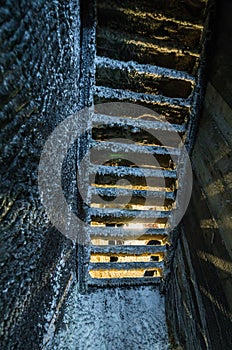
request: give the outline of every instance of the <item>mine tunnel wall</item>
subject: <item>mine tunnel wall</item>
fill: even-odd
[[[1,127],[3,131],[1,174],[3,181],[1,216],[3,220],[1,238],[1,286],[1,333],[0,348],[5,349],[38,349],[46,345],[53,333],[57,316],[69,287],[75,277],[75,247],[51,226],[39,199],[37,184],[37,169],[42,148],[47,137],[56,125],[65,117],[80,108],[79,90],[80,70],[79,36],[80,32],[78,0],[68,1],[18,1],[7,0],[1,8],[0,17],[2,53],[1,58]],[[194,174],[194,187],[192,199],[187,213],[183,222],[182,231],[175,255],[173,269],[167,292],[167,315],[171,337],[185,349],[231,349],[231,282],[230,278],[231,250],[231,217],[229,216],[231,193],[229,174],[231,165],[230,159],[231,155],[232,112],[230,55],[231,39],[229,35],[225,40],[225,33],[231,33],[231,5],[225,0],[220,2],[218,25],[216,38],[204,110],[201,120],[192,159]]]
[[[230,349],[232,345],[232,277],[232,239],[231,200],[232,196],[231,185],[231,176],[232,164],[231,160],[232,148],[232,91],[231,87],[232,75],[231,64],[232,44],[231,37],[227,35],[232,29],[230,16],[232,9],[230,1],[223,1],[217,4],[216,26],[209,57],[208,82],[203,110],[200,120],[195,144],[192,155],[192,166],[194,174],[193,191],[189,207],[182,223],[182,230],[175,255],[172,273],[167,292],[166,305],[167,315],[171,337],[185,349]]]
[[[0,90],[2,139],[1,144],[1,168],[2,184],[1,195],[2,199],[1,214],[1,281],[1,333],[0,348],[5,350],[10,349],[41,349],[52,336],[57,315],[69,286],[75,278],[75,248],[72,243],[53,228],[47,217],[39,199],[37,181],[37,169],[42,148],[47,137],[61,120],[78,109],[79,93],[79,30],[79,1],[46,1],[42,0],[32,1],[25,0],[19,1],[5,0],[1,6],[0,12],[1,46],[1,86]]]

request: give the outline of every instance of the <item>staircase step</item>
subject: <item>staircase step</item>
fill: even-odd
[[[164,267],[164,263],[163,261],[157,262],[152,261],[148,262],[123,262],[119,263],[117,262],[103,263],[105,262],[99,263],[89,263],[89,271],[94,270],[127,270],[146,269],[152,269],[150,268],[159,269],[163,269]]]
[[[149,197],[153,198],[154,197],[169,199],[174,201],[175,199],[175,192],[158,191],[146,190],[127,189],[114,187],[109,187],[105,188],[95,187],[91,186],[91,193],[94,194],[108,197],[123,196],[133,196],[149,198]]]
[[[165,218],[170,216],[171,212],[172,211],[165,211],[141,210],[123,210],[119,209],[99,208],[90,208],[90,212],[92,216],[107,216],[118,217],[125,216],[133,218],[133,217],[140,218]]]
[[[95,149],[101,151],[109,149],[112,152],[130,153],[132,152],[136,154],[136,153],[154,155],[166,155],[179,156],[180,154],[180,149],[171,147],[159,146],[153,146],[139,145],[135,143],[122,143],[118,142],[102,141],[98,141],[92,140],[91,145]]]
[[[146,285],[158,285],[161,283],[162,279],[161,277],[157,277],[153,276],[155,277],[132,278],[89,278],[88,283],[89,286],[105,287],[110,286],[108,287],[115,286],[127,286],[134,285],[132,286],[139,285],[137,286]]]
[[[180,71],[164,67],[154,65],[146,64],[140,64],[136,62],[132,61],[126,62],[112,59],[108,57],[96,56],[95,61],[96,66],[102,68],[109,68],[114,69],[116,68],[123,71],[129,71],[127,72],[135,71],[139,74],[148,74],[155,78],[162,78],[175,79],[181,80],[195,84],[195,77],[192,75],[184,71]]]
[[[156,166],[157,168],[166,169],[173,169],[178,162],[178,158],[180,154],[180,149],[178,148],[158,146],[152,146],[140,145],[128,140],[128,143],[123,143],[126,139],[119,139],[114,142],[108,141],[97,141],[93,140],[91,143],[92,147],[90,151],[90,162],[96,164],[105,164],[105,161],[111,159],[112,161],[117,159],[118,165],[126,165],[125,162],[126,159],[130,160],[130,162],[134,162],[138,167],[147,167],[147,168]]]
[[[150,130],[140,127],[135,127],[129,124],[129,125],[106,124],[101,123],[97,125],[94,121],[94,125],[92,131],[92,137],[94,141],[101,142],[120,142],[124,143],[129,142],[133,142],[139,146],[157,147],[175,149],[182,149],[182,142],[181,135],[174,131],[167,131],[150,129]],[[165,156],[157,154],[156,157],[157,158],[164,160]],[[170,159],[170,155],[166,155],[166,158]],[[116,118],[113,120],[117,120]]]
[[[100,104],[108,102],[135,103],[139,104],[145,108],[150,108],[150,113],[153,112],[156,116],[156,120],[163,122],[168,122],[172,124],[177,124],[181,125],[185,124],[189,120],[190,114],[190,103],[189,99],[171,98],[158,95],[154,95],[141,93],[119,89],[112,89],[107,87],[101,86],[95,86],[94,97],[95,104]]]
[[[151,210],[125,210],[121,209],[103,208],[91,208],[90,213],[92,221],[100,223],[108,223],[112,224],[115,223],[122,224],[130,222],[132,220],[133,223],[152,223],[156,222],[158,224],[166,224],[168,220],[172,213],[172,211],[164,210],[165,211]]]
[[[117,31],[109,28],[97,28],[97,53],[99,56],[103,56],[119,60],[128,61],[132,60],[142,64],[148,64],[162,66],[178,70],[186,71],[190,74],[194,74],[196,65],[199,60],[199,53],[195,50],[189,50],[186,48],[182,49],[181,45],[177,43],[175,46],[170,43],[161,42],[157,40],[156,43],[151,39],[144,38],[143,36],[135,35]]]
[[[153,254],[166,252],[166,246],[164,245],[148,245],[142,246],[136,245],[138,246],[128,245],[120,245],[112,246],[108,245],[106,246],[90,246],[90,249],[91,253],[98,254],[118,254],[123,255],[121,254],[129,255],[133,254],[134,255],[149,254]]]
[[[123,118],[123,117],[104,115],[104,114],[95,113],[92,117],[92,122],[94,122],[98,124],[103,124],[107,126],[108,125],[112,127],[113,125],[118,126],[130,126],[134,128],[140,128],[150,130],[155,130],[166,131],[184,133],[186,130],[186,125],[181,125],[168,123],[167,121],[165,122],[157,121],[157,118],[153,120],[138,119],[127,117]]]
[[[120,89],[113,89],[109,87],[101,86],[95,86],[95,89],[94,94],[99,97],[101,98],[108,99],[115,99],[118,101],[125,101],[137,102],[137,103],[141,102],[157,104],[165,108],[165,106],[174,107],[172,108],[179,107],[191,108],[191,103],[190,99],[177,98],[173,98],[160,95],[151,94],[143,93],[139,93],[131,91]]]
[[[113,239],[118,240],[116,239],[123,240],[134,240],[132,239],[142,240],[161,239],[165,238],[168,234],[168,229],[158,228],[146,229],[148,228],[140,229],[141,228],[116,227],[102,226],[104,227],[96,226],[90,226],[89,231],[90,237],[96,239],[107,239],[111,240]]]
[[[191,49],[197,47],[199,44],[202,31],[202,26],[198,25],[194,25],[191,23],[182,21],[178,21],[173,18],[168,18],[163,15],[151,11],[147,13],[142,11],[125,8],[111,2],[106,1],[98,3],[98,27],[105,27],[133,34],[139,34],[149,38],[165,40],[174,43],[179,42],[183,45],[190,47]]]
[[[109,201],[109,205],[111,204],[110,200],[117,198],[117,204],[121,198],[122,203],[125,203],[125,199],[130,199],[130,204],[137,205],[144,205],[146,200],[146,205],[155,206],[165,206],[174,204],[175,198],[175,192],[157,191],[150,191],[142,190],[128,189],[113,187],[109,187],[105,188],[97,187],[92,186],[90,190],[92,195],[91,200],[92,203],[98,203],[100,199],[99,196],[105,201],[107,206],[107,201]]]
[[[117,175],[117,177],[132,176],[137,178],[144,177],[163,178],[161,179],[167,178],[176,179],[177,177],[176,171],[174,170],[157,169],[145,168],[130,167],[124,166],[111,166],[103,165],[91,164],[89,167],[89,172],[95,175],[95,174],[104,175]]]
[[[120,0],[108,0],[99,2],[98,6],[102,8],[112,8],[113,11],[116,8],[120,9],[124,9],[128,14],[132,11],[141,12],[146,14],[149,19],[149,14],[153,14],[160,17],[162,20],[166,20],[179,22],[184,25],[197,26],[195,27],[201,26],[204,20],[204,11],[206,7],[207,3],[205,0],[189,1],[189,4],[185,1],[181,0],[169,1],[171,0],[156,0],[154,3],[154,0],[140,1],[142,0],[128,0],[123,2]]]
[[[96,61],[96,85],[109,87],[115,89],[122,89],[146,94],[166,96],[168,98],[181,98],[188,99],[193,91],[194,83],[194,77],[186,73],[156,66],[144,65],[133,62],[124,62],[103,57],[99,57]]]

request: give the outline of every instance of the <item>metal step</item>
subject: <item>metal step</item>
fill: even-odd
[[[139,34],[122,32],[104,27],[97,30],[97,45],[98,55],[105,56],[115,59],[126,61],[133,60],[143,64],[147,64],[151,63],[155,65],[165,66],[174,69],[178,69],[190,72],[191,74],[194,70],[194,66],[199,62],[199,47],[195,47],[191,49],[186,48],[178,42],[175,43],[175,47],[172,43],[165,40],[159,40],[147,38]]]
[[[164,179],[165,178],[169,178],[176,179],[177,175],[175,170],[155,169],[147,168],[143,168],[120,166],[112,166],[102,165],[90,164],[89,168],[89,172],[95,175],[97,174],[102,175],[114,175],[118,177],[131,176],[140,178],[141,177],[147,177],[160,178]]]
[[[93,204],[101,202],[102,197],[104,200],[107,207],[107,204],[111,205],[111,200],[117,199],[117,203],[120,204],[120,199],[123,204],[124,202],[130,198],[130,204],[137,205],[144,205],[144,204],[152,206],[167,206],[174,205],[175,197],[175,192],[160,191],[144,190],[129,189],[113,187],[108,187],[104,188],[91,186],[90,190],[91,196],[91,201]]]
[[[152,15],[158,18],[156,19],[162,21],[172,22],[184,26],[189,26],[198,28],[202,29],[204,21],[204,11],[200,11],[205,8],[206,4],[206,0],[199,0],[193,3],[192,7],[196,11],[188,11],[186,4],[183,0],[167,1],[159,0],[153,1],[155,0],[140,1],[142,0],[127,0],[125,3],[120,0],[108,0],[103,2],[99,2],[97,6],[101,9],[107,8],[113,10],[120,9],[126,13],[137,13],[145,15],[145,19],[151,18],[151,14]]]
[[[156,269],[163,269],[164,267],[164,262],[162,261],[158,262],[152,261],[148,262],[112,262],[106,263],[108,262],[96,263],[89,263],[89,271],[92,270],[129,270],[144,269],[144,270],[153,268]]]
[[[185,99],[181,98],[173,98],[167,97],[160,95],[156,95],[143,93],[139,93],[131,91],[128,91],[120,89],[113,89],[108,87],[102,86],[96,86],[94,91],[94,95],[106,99],[115,99],[119,101],[123,101],[140,102],[148,102],[152,103],[157,104],[164,107],[167,106],[175,108],[176,107],[181,107],[190,108],[191,106],[191,101],[189,98]]]
[[[97,239],[95,238],[99,238],[99,239],[108,237],[111,239],[125,239],[127,238],[131,240],[135,236],[142,240],[143,240],[145,236],[147,239],[151,239],[155,237],[159,237],[161,239],[167,236],[169,232],[168,228],[146,228],[142,229],[140,228],[136,228],[124,227],[126,228],[118,227],[114,227],[106,226],[102,227],[98,226],[90,226],[89,231],[91,237]]]
[[[155,277],[132,278],[89,278],[88,283],[89,286],[105,287],[120,286],[127,286],[134,285],[132,286],[139,285],[152,285],[150,284],[158,285],[161,283],[162,279],[161,277],[157,277],[153,276]]]
[[[172,123],[157,121],[157,118],[153,120],[138,119],[127,117],[124,118],[119,116],[103,115],[105,114],[94,113],[92,116],[92,122],[97,124],[95,125],[105,125],[106,128],[108,126],[106,125],[114,126],[112,125],[119,126],[130,126],[134,128],[138,128],[150,130],[156,130],[183,133],[186,131],[186,125],[170,124]]]
[[[136,62],[132,61],[127,62],[121,61],[106,57],[98,56],[96,56],[95,62],[96,66],[103,68],[113,68],[113,69],[117,68],[117,69],[129,71],[134,70],[139,73],[143,73],[150,74],[156,78],[161,78],[178,79],[186,81],[188,81],[194,84],[195,82],[195,78],[193,75],[189,74],[184,71],[180,71],[173,69],[158,66],[147,64],[140,64]]]
[[[149,254],[153,254],[166,252],[166,246],[164,245],[147,245],[143,246],[123,245],[112,246],[108,245],[106,246],[90,246],[90,252],[96,254],[113,254],[128,255],[132,254],[134,255]]]
[[[104,204],[104,208],[110,208],[115,207],[124,209],[126,202],[133,206],[134,209],[141,209],[141,205],[149,208],[171,209],[175,208],[176,205],[175,200],[175,192],[155,191],[129,190],[113,187],[104,188],[92,187],[90,191],[90,203],[92,208],[95,208],[99,206],[99,204]]]
[[[166,224],[168,220],[172,213],[172,211],[168,211],[164,210],[165,211],[149,210],[127,210],[107,208],[91,208],[89,210],[92,221],[96,221],[100,223],[116,223],[121,224],[129,222],[138,223],[152,223],[156,222],[158,224]]]
[[[164,155],[179,156],[180,154],[180,150],[179,148],[160,146],[153,146],[139,145],[135,143],[122,143],[118,142],[102,141],[98,141],[92,140],[91,145],[94,149],[99,151],[108,150],[108,149],[113,152],[120,152],[127,153],[134,152],[134,153],[158,155]]]
[[[168,229],[158,228],[146,229],[145,227],[144,229],[132,228],[112,227],[106,226],[102,227],[96,226],[89,226],[88,230],[91,238],[98,239],[108,239],[131,240],[135,239],[142,240],[150,239],[150,241],[153,237],[154,239],[158,238],[161,239],[165,238],[168,234],[169,233]]]

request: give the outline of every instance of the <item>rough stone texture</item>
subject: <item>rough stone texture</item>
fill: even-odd
[[[183,222],[183,230],[175,254],[173,267],[171,277],[168,285],[166,297],[166,310],[171,339],[175,343],[179,344],[185,349],[231,349],[231,343],[232,318],[231,307],[231,261],[223,243],[218,229],[215,222],[210,213],[206,199],[195,177],[194,182],[193,194],[190,205]]]
[[[78,108],[79,54],[79,1],[30,1],[26,0],[16,1],[6,0],[1,4],[0,17],[0,39],[1,43],[0,72],[1,85],[0,89],[1,123],[1,175],[2,179],[1,204],[1,314],[1,335],[0,348],[5,350],[10,349],[38,349],[45,345],[52,333],[55,320],[69,285],[74,278],[75,264],[74,260],[75,250],[72,243],[66,239],[50,225],[38,196],[37,179],[37,169],[41,150],[46,138],[58,122]]]
[[[167,290],[166,310],[172,336],[176,342],[181,344],[186,349],[230,349],[232,345],[232,299],[231,294],[232,284],[231,233],[231,182],[230,178],[231,174],[231,128],[228,123],[231,115],[231,109],[209,83],[205,101],[205,109],[201,121],[193,153],[192,165],[195,174],[192,198],[187,212],[183,221],[183,231],[175,253],[173,269]]]
[[[93,350],[119,350],[123,349],[146,350],[165,350],[169,349],[167,328],[165,324],[165,317],[164,298],[155,286],[142,286],[136,287],[134,286],[130,288],[100,288],[91,290],[87,295],[80,295],[75,287],[71,289],[66,304],[65,314],[61,326],[59,330],[48,346],[48,350]]]
[[[212,56],[209,72],[209,79],[203,111],[200,122],[192,157],[192,164],[194,172],[194,184],[191,202],[183,222],[182,236],[177,248],[174,259],[174,269],[167,289],[166,308],[167,316],[171,326],[171,332],[175,342],[180,344],[185,349],[232,349],[232,299],[231,295],[232,285],[232,258],[231,215],[232,211],[231,200],[231,146],[232,127],[231,118],[232,114],[231,105],[231,58],[231,46],[223,35],[231,30],[231,21],[227,20],[232,4],[225,0],[218,4],[217,21],[215,38],[211,52]]]
[[[206,326],[205,312],[197,282],[195,272],[193,268],[190,256],[190,252],[187,241],[182,232],[176,248],[175,255],[172,267],[172,271],[166,292],[166,307],[167,321],[169,328],[170,341],[175,349],[180,347],[187,350],[204,349],[211,349],[210,340],[211,339]]]
[[[1,174],[2,178],[1,231],[1,333],[0,348],[5,349],[35,349],[46,348],[53,334],[58,314],[70,285],[75,279],[75,248],[50,225],[38,196],[37,181],[37,168],[42,147],[46,138],[59,121],[82,106],[79,96],[86,98],[85,94],[79,95],[80,78],[79,73],[79,31],[79,0],[51,1],[39,0],[31,2],[27,0],[16,1],[6,0],[0,9],[0,37],[2,50],[0,60],[1,139]],[[216,114],[206,108],[200,127],[193,158],[196,177],[194,196],[184,222],[185,237],[181,238],[176,251],[173,273],[167,291],[167,313],[174,339],[187,349],[231,349],[231,251],[230,222],[224,213],[230,211],[229,200],[230,178],[226,176],[231,171],[229,162],[231,149],[231,121],[227,120],[228,116],[228,107],[223,99],[231,106],[229,73],[231,69],[230,51],[222,36],[217,39],[217,53],[214,57],[210,79],[217,91],[208,90],[209,102],[213,95],[225,113],[218,110]],[[168,9],[169,16],[173,16],[173,6],[179,6],[177,19],[192,20],[198,22],[203,13],[205,1],[190,0],[182,1],[156,1],[158,11],[162,12],[163,6]],[[218,29],[230,33],[230,1],[223,0],[219,13]],[[153,1],[147,1],[146,6],[147,11],[153,5]],[[218,181],[213,192],[212,185],[214,178]],[[198,156],[204,152],[204,163]],[[73,176],[66,172],[67,178],[71,180]],[[192,39],[197,46],[198,37]],[[210,130],[210,143],[206,142]],[[86,70],[89,62],[85,62]]]
[[[196,145],[193,154],[193,164],[196,175],[207,199],[210,211],[214,219],[211,225],[218,229],[224,245],[231,258],[232,258],[232,242],[231,238],[232,222],[232,186],[232,165],[231,161],[232,151],[232,110],[213,86],[209,83],[207,91],[204,111],[198,133]],[[210,226],[210,222],[205,222],[204,227]]]

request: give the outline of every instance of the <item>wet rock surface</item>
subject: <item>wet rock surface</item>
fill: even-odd
[[[133,349],[168,349],[163,300],[153,286],[127,290],[121,288],[93,291],[88,295],[80,296],[73,285],[64,306],[64,300],[72,284],[76,284],[76,252],[74,246],[51,226],[39,199],[37,183],[37,170],[40,154],[46,138],[58,123],[68,115],[89,104],[89,82],[80,75],[80,38],[79,1],[21,1],[17,3],[6,0],[0,11],[0,34],[1,42],[0,71],[1,140],[1,174],[2,178],[1,227],[1,344],[1,349],[87,349],[120,349],[133,347]],[[226,216],[230,209],[228,196],[230,163],[229,164],[231,122],[220,122],[221,114],[220,110],[210,131],[210,137],[226,144],[226,154],[214,161],[221,154],[207,142],[210,113],[202,123],[194,156],[197,179],[196,191],[185,223],[186,239],[181,239],[177,247],[173,272],[167,289],[166,310],[173,341],[189,349],[231,349],[231,343],[231,259],[230,222]],[[117,55],[126,60],[136,59],[140,63],[150,63],[195,73],[201,46],[201,34],[206,1],[156,1],[157,12],[153,14],[154,1],[141,2],[135,1],[104,1],[99,8],[98,53],[117,59]],[[160,78],[154,87],[150,78],[146,77],[136,89],[148,92],[152,89],[155,95],[161,93],[170,97],[188,97],[191,90],[188,79],[180,84],[179,80],[166,84],[165,78]],[[224,39],[220,37],[220,54],[216,55],[212,67],[216,67],[216,74],[210,79],[230,106],[229,53],[226,49],[227,64],[222,67]],[[115,88],[112,76],[118,71],[98,69],[97,77],[98,83]],[[178,107],[165,111],[170,121],[182,123],[186,119],[185,112],[179,113]],[[223,191],[216,191],[215,200],[211,200],[212,191],[203,191],[216,178],[223,182]],[[200,211],[207,214],[212,223],[225,228],[221,231],[210,226],[200,227],[204,216],[199,215]],[[73,178],[73,159],[71,150],[69,166],[65,171],[67,189]],[[120,25],[116,28],[119,32],[112,34],[117,22],[117,16],[122,16],[124,27],[128,33],[124,41]],[[123,88],[129,89],[134,78],[123,70]],[[116,125],[108,129],[108,137],[122,134],[121,128]],[[81,67],[93,79],[93,70],[89,71],[89,62],[87,58]],[[123,133],[130,138],[138,132],[129,127]],[[96,139],[108,138],[99,128],[95,133]],[[200,193],[206,193],[206,203],[197,204]],[[132,40],[130,29],[137,30],[136,42]],[[148,26],[149,21],[140,12],[147,12],[153,24]],[[203,163],[198,164],[198,156],[204,152]],[[174,39],[179,32],[178,45],[174,48]],[[94,52],[88,49],[84,54],[89,58]],[[174,94],[173,89],[177,81],[179,85]],[[141,37],[145,38],[145,45],[141,45]],[[144,137],[144,142],[149,144],[149,137]],[[134,24],[129,28],[128,19]],[[218,29],[224,24],[222,18]],[[227,109],[223,102],[221,110]],[[228,16],[224,16],[228,25]],[[120,75],[117,79],[122,84]]]
[[[152,349],[156,350],[165,350],[169,348],[167,332],[165,325],[165,319],[164,298],[160,294],[159,290],[151,286],[144,287],[100,289],[90,290],[88,295],[79,295],[76,288],[72,289],[66,303],[66,311],[60,329],[48,346],[48,350],[68,350],[72,349],[79,350],[91,349],[102,350],[139,349],[148,350]]]
[[[214,35],[214,39],[212,43],[208,78],[209,82],[207,87],[204,108],[200,121],[192,158],[192,164],[195,175],[193,192],[189,207],[183,222],[183,231],[184,239],[179,243],[174,260],[174,269],[166,297],[168,319],[171,323],[174,339],[188,349],[230,349],[232,345],[232,301],[231,297],[232,279],[231,240],[231,142],[232,138],[231,109],[231,49],[230,40],[226,33],[230,31],[231,23],[228,18],[232,4],[228,1],[223,1],[218,4]],[[201,302],[193,305],[195,294],[195,303],[197,294],[200,295]],[[179,305],[179,313],[172,311],[174,305]],[[189,343],[189,334],[192,334],[194,341]],[[190,270],[191,265],[194,270],[194,276]],[[202,315],[202,306],[205,311]],[[201,344],[197,343],[200,339]]]
[[[58,122],[78,108],[78,88],[77,84],[79,72],[79,36],[78,1],[69,2],[45,1],[5,1],[0,10],[0,36],[1,40],[0,71],[1,86],[0,90],[1,124],[1,268],[1,335],[0,348],[5,349],[37,349],[57,312],[58,305],[73,274],[75,251],[71,242],[67,240],[51,226],[39,199],[37,180],[37,170],[40,154],[46,138]]]

